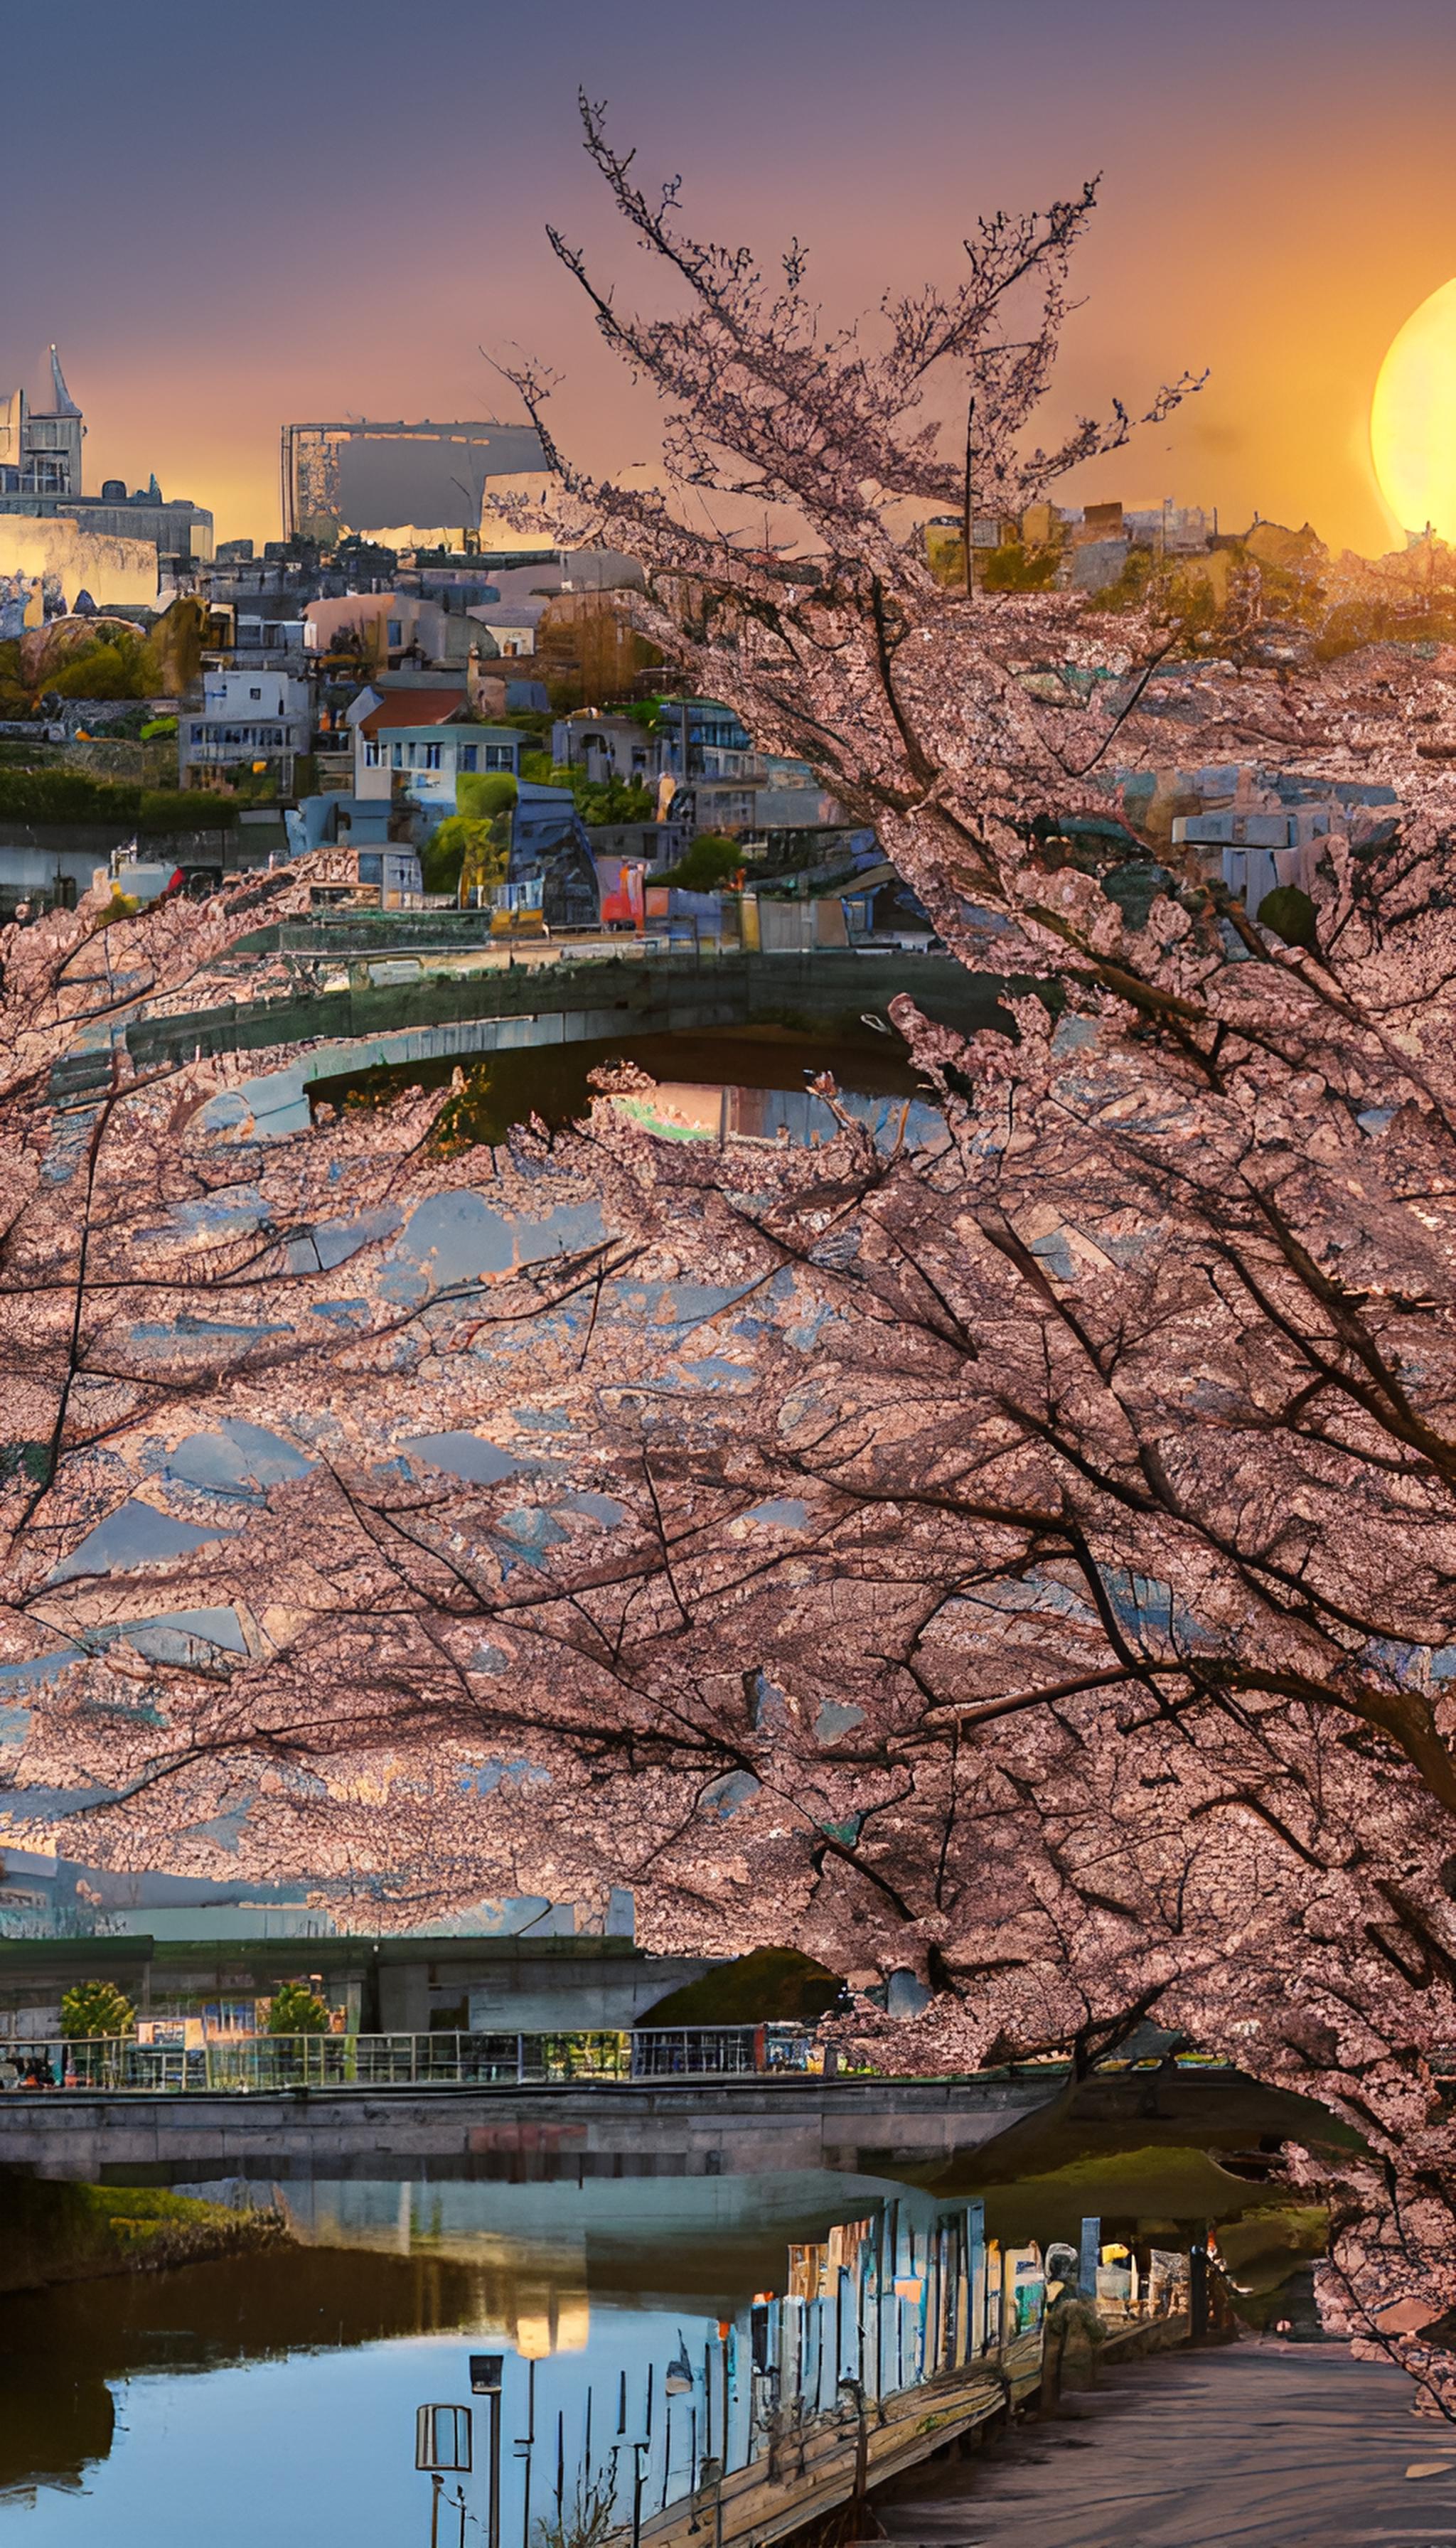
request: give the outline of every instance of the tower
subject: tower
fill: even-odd
[[[41,495],[75,497],[82,493],[82,412],[67,390],[55,345],[49,347],[50,403],[44,410],[29,406],[24,415],[21,489],[25,492]]]

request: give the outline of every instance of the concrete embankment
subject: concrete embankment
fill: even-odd
[[[0,2174],[0,2293],[12,2293],[118,2274],[145,2272],[255,2251],[288,2240],[288,2227],[279,2211],[262,2209],[240,2211],[155,2189],[55,2182],[19,2174]]]
[[[773,1024],[788,1027],[858,1025],[865,1013],[883,1017],[895,995],[908,994],[935,1020],[969,1030],[993,1022],[1001,983],[932,956],[830,953],[801,956],[731,954],[694,960],[598,957],[454,973],[425,970],[412,982],[371,981],[367,963],[352,962],[350,986],[268,1001],[218,1002],[195,1014],[136,1018],[126,1031],[129,1049],[139,1068],[205,1053],[263,1051],[323,1041],[356,1041],[415,1029],[424,1039],[419,1053],[449,1049],[448,1030],[456,1030],[462,1053],[479,1042],[460,1032],[483,1020],[517,1021],[520,1041],[575,1041]]]

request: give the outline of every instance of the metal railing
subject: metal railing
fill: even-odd
[[[103,2093],[274,2092],[291,2090],[406,2086],[524,2086],[597,2080],[639,2081],[807,2072],[821,2061],[811,2034],[791,2024],[762,2026],[544,2033],[469,2032],[213,2037],[200,2043],[139,2041],[136,2037],[0,2040],[0,2089],[18,2092],[64,2088]]]

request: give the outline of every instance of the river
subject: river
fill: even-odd
[[[815,2169],[740,2174],[657,2172],[649,2149],[632,2175],[602,2179],[545,2145],[522,2163],[522,2181],[408,2165],[395,2177],[262,2179],[189,2188],[230,2201],[281,2204],[296,2243],[221,2262],[11,2296],[0,2315],[0,2548],[312,2548],[428,2540],[518,2548],[592,2548],[609,2522],[651,2533],[677,2503],[705,2540],[744,2538],[763,2512],[757,2496],[724,2520],[722,2500],[768,2466],[780,2486],[838,2468],[843,2500],[862,2438],[872,2464],[919,2388],[953,2400],[985,2362],[1038,2343],[1047,2274],[1069,2274],[1089,2205],[1104,2205],[1097,2236],[1142,2243],[1143,2279],[1187,2240],[1187,2219],[1270,2199],[1199,2153],[1149,2150],[967,2196],[883,2177]],[[472,2464],[445,2472],[432,2515],[432,2476],[416,2467],[417,2413],[426,2406],[466,2411],[433,2426],[435,2451]],[[500,2412],[499,2479],[493,2483],[490,2434]]]
[[[534,1113],[556,1129],[585,1116],[592,1101],[591,1073],[604,1064],[633,1063],[657,1084],[655,1095],[621,1101],[668,1138],[706,1139],[735,1136],[802,1144],[834,1136],[832,1108],[806,1084],[824,1071],[834,1076],[845,1106],[885,1145],[898,1139],[917,1146],[937,1138],[941,1123],[930,1092],[898,1035],[866,1029],[856,1037],[829,1026],[806,1034],[768,1025],[540,1045],[495,1052],[469,1070],[469,1090],[453,1112],[466,1138],[493,1143]],[[449,1057],[332,1072],[307,1080],[310,1104],[383,1101],[405,1086],[448,1086],[458,1062]]]

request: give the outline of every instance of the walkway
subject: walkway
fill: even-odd
[[[1456,2429],[1413,2414],[1411,2385],[1396,2369],[1355,2361],[1342,2347],[1259,2340],[1216,2350],[1158,2356],[1111,2370],[1098,2391],[1070,2394],[1056,2419],[1028,2424],[975,2460],[941,2468],[872,2506],[894,2548],[1443,2548],[1456,2540]]]

